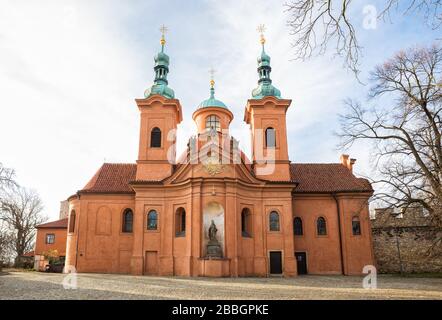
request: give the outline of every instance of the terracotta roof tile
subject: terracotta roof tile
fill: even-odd
[[[35,254],[34,251],[30,251],[24,254],[23,253],[23,257],[34,257]]]
[[[316,163],[291,163],[291,180],[298,184],[294,193],[306,193],[355,192],[369,192],[373,191],[370,183],[365,179],[354,176],[350,170],[338,163],[330,163],[326,164]],[[136,164],[118,163],[104,163],[92,178],[80,192],[99,193],[132,193],[134,192],[128,183],[159,183],[159,181],[136,181]]]
[[[129,181],[134,180],[136,176],[136,164],[120,163],[104,163],[101,167],[92,178],[80,192],[98,193],[102,192],[113,193],[111,192],[120,193],[134,193],[133,189],[129,185]]]
[[[321,163],[295,163],[291,165],[291,177],[293,181],[299,183],[294,192],[297,193],[312,193],[316,192],[320,193],[343,192],[369,192],[373,191],[371,185],[367,179],[357,178],[351,171],[341,164],[337,163],[319,164]]]
[[[59,220],[46,223],[36,226],[36,228],[67,228],[68,224],[68,218],[64,218],[64,219]]]

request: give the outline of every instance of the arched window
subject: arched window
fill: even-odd
[[[184,236],[185,236],[186,226],[186,213],[184,208],[181,207],[177,209],[175,215],[175,233],[177,237]]]
[[[158,224],[158,215],[156,211],[154,210],[150,210],[147,217],[147,229],[150,230],[157,230]]]
[[[269,148],[274,148],[276,145],[276,140],[275,129],[271,127],[270,127],[265,130],[265,137],[266,147]]]
[[[122,228],[122,232],[127,233],[132,233],[133,231],[133,213],[131,209],[126,209],[123,213]]]
[[[154,148],[160,148],[161,146],[161,130],[157,127],[156,127],[152,129],[151,134],[151,147]]]
[[[216,131],[220,131],[220,123],[219,118],[215,115],[209,115],[206,119],[206,121],[205,126],[207,130],[211,129],[215,129]]]
[[[69,233],[74,233],[75,231],[76,218],[76,214],[74,210],[72,210],[70,215],[69,222]]]
[[[355,216],[352,219],[352,229],[353,235],[361,235],[361,228],[360,221],[359,217]]]
[[[242,236],[245,237],[251,237],[251,213],[249,209],[248,208],[244,208],[241,213],[241,228]]]
[[[303,235],[303,230],[302,219],[299,217],[295,217],[293,221],[293,225],[294,235]]]
[[[272,211],[269,216],[269,221],[270,231],[278,231],[280,230],[280,226],[279,215],[276,211]]]
[[[327,235],[327,232],[326,221],[323,217],[319,217],[317,220],[317,234],[320,235]]]

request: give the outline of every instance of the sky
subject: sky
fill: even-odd
[[[399,50],[416,45],[428,45],[441,35],[424,24],[418,14],[405,17],[399,13],[392,15],[392,21],[378,21],[375,29],[363,29],[364,6],[373,5],[379,9],[381,1],[355,1],[352,13],[364,55],[361,60],[361,82],[356,81],[354,74],[343,67],[343,61],[332,52],[303,61],[294,59],[293,40],[287,25],[289,14],[284,6],[285,1],[239,1],[189,1],[47,0],[0,0],[0,163],[15,169],[17,181],[22,185],[37,190],[45,204],[44,214],[52,220],[58,217],[59,203],[83,187],[104,162],[135,162],[138,153],[139,113],[134,98],[143,98],[143,91],[153,83],[153,57],[160,49],[160,25],[168,26],[166,52],[170,57],[169,85],[183,106],[184,118],[178,129],[178,150],[182,150],[189,136],[197,132],[191,116],[200,102],[209,96],[209,68],[215,67],[216,97],[224,102],[235,115],[230,129],[233,136],[240,140],[240,148],[250,153],[249,129],[243,121],[244,108],[253,88],[257,86],[256,59],[260,52],[259,35],[256,30],[259,24],[266,24],[266,51],[271,57],[273,84],[281,90],[283,98],[293,99],[287,114],[289,153],[292,162],[337,162],[342,151],[337,149],[338,139],[333,133],[339,130],[338,114],[344,111],[343,99],[350,98],[365,100],[367,96],[369,71]],[[356,159],[355,173],[368,176],[372,170],[369,146],[358,144],[347,151]]]

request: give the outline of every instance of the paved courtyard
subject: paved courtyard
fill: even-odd
[[[362,277],[326,276],[315,276],[311,275],[288,279],[284,278],[224,278],[220,279],[204,278],[149,277],[122,275],[96,274],[77,274],[77,289],[67,290],[63,288],[62,282],[65,275],[33,272],[8,271],[0,274],[0,299],[172,299],[442,299],[442,278],[416,278],[382,275],[378,276],[378,289],[362,289]]]

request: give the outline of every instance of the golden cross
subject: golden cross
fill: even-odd
[[[166,42],[165,38],[165,34],[168,30],[168,28],[164,25],[162,25],[159,30],[162,34],[160,42],[163,48],[164,48],[164,46]]]
[[[210,82],[212,89],[215,83],[214,79],[214,75],[216,72],[216,71],[213,67],[209,69],[209,73],[211,77],[211,80]]]
[[[214,75],[216,72],[216,71],[213,67],[209,69],[209,73],[211,76],[212,81],[214,77]]]
[[[162,34],[163,38],[164,37],[168,30],[168,29],[164,24],[159,28],[161,29],[159,29]]]
[[[265,42],[264,33],[266,29],[264,24],[260,24],[259,26],[258,24],[257,31],[260,33],[261,43],[262,44],[264,45]]]

